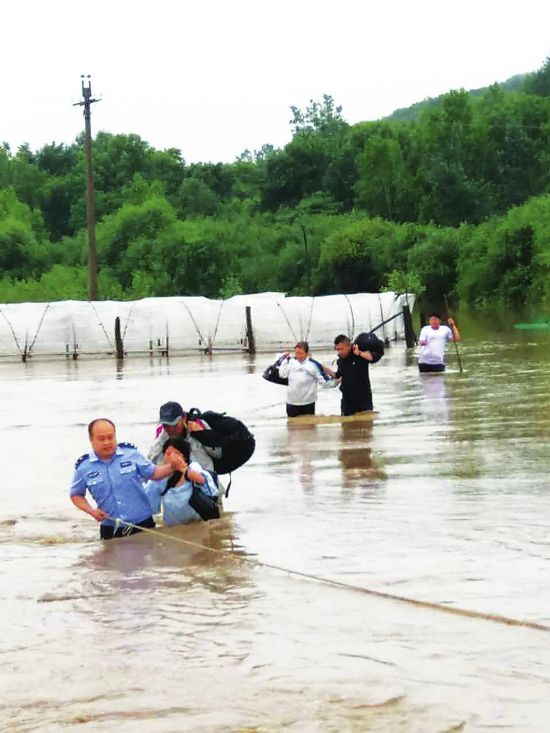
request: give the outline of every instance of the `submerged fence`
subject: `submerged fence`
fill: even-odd
[[[406,338],[408,307],[413,308],[414,295],[386,292],[379,294],[365,293],[311,297],[287,297],[282,293],[266,293],[235,296],[225,300],[212,300],[202,297],[181,297],[151,298],[135,301],[67,301],[0,305],[0,358],[20,359],[24,361],[32,357],[63,357],[76,359],[81,355],[114,355],[120,358],[133,354],[172,355],[197,352],[281,350],[293,346],[296,341],[307,339],[312,347],[325,348],[330,346],[335,335],[342,333],[351,337],[361,332],[369,331],[386,322],[376,333],[387,341]]]

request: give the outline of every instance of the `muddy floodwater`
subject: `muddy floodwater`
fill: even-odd
[[[375,421],[289,426],[284,415],[285,389],[261,380],[268,356],[223,355],[165,359],[131,358],[120,368],[110,359],[0,364],[0,435],[3,465],[0,498],[0,730],[5,731],[153,731],[239,731],[538,732],[550,730],[550,629],[550,609],[550,335],[538,331],[467,339],[461,348],[464,371],[461,375],[451,347],[446,375],[421,376],[403,346],[392,346],[372,372]],[[169,400],[240,416],[255,434],[258,450],[247,465],[235,473],[225,515],[219,520],[101,543],[96,522],[71,505],[67,494],[75,459],[88,450],[86,423],[102,415],[115,420],[119,439],[135,442],[144,453],[153,439],[159,404]],[[338,413],[338,392],[323,391],[316,411]],[[502,623],[504,619],[528,621],[533,626]],[[446,606],[475,614],[445,613]],[[314,354],[326,362],[333,358],[328,352]],[[402,603],[393,596],[425,603]]]

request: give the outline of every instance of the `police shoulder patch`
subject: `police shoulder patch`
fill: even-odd
[[[82,462],[88,458],[89,458],[89,453],[85,453],[87,454],[84,454],[77,459],[75,463],[75,469],[79,467]]]
[[[130,448],[136,450],[137,450],[137,446],[136,445],[129,442],[119,442],[118,445],[119,447],[124,448]]]

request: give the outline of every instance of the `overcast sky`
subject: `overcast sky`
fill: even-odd
[[[93,107],[92,130],[138,134],[156,148],[178,147],[186,161],[232,161],[245,149],[259,149],[265,142],[280,147],[290,140],[290,105],[306,108],[310,100],[331,94],[349,123],[380,118],[396,109],[455,88],[476,88],[539,68],[550,53],[550,1],[544,0],[290,0],[94,0],[8,0],[2,4],[0,54],[0,141],[7,141],[14,151],[24,141],[34,150],[51,141],[71,143],[82,128],[82,109],[70,105],[80,100],[80,74],[91,74],[93,95],[102,99]]]

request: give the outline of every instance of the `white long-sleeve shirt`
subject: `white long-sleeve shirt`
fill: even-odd
[[[318,385],[325,386],[325,381],[317,366],[308,358],[301,362],[294,358],[286,359],[279,367],[279,375],[284,378],[287,376],[289,381],[287,389],[287,403],[293,405],[307,405],[316,402],[318,389]]]

